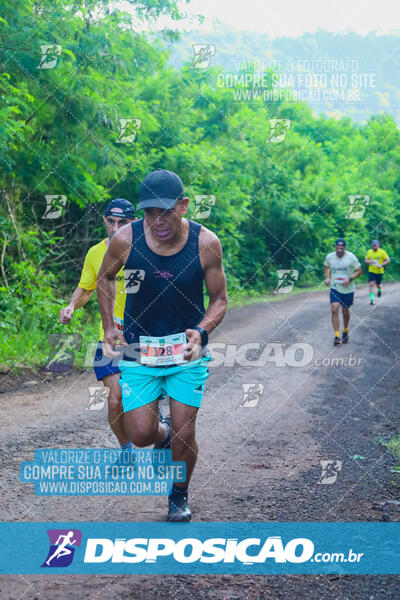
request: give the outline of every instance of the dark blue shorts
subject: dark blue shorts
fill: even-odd
[[[332,303],[336,302],[340,303],[344,307],[348,308],[353,304],[354,298],[354,292],[345,294],[331,288],[330,291],[330,302]]]
[[[369,282],[374,281],[377,285],[381,284],[382,280],[382,273],[378,273],[370,272],[368,274],[368,280]]]
[[[118,366],[118,361],[103,355],[102,348],[102,344],[100,340],[98,343],[96,354],[94,359],[93,366],[97,380],[101,381],[104,377],[118,373],[120,373],[120,370]]]

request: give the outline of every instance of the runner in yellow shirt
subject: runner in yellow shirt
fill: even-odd
[[[125,199],[114,199],[105,208],[103,219],[108,237],[90,248],[86,255],[78,287],[73,292],[69,304],[60,311],[59,319],[62,324],[66,324],[70,322],[75,310],[83,306],[87,303],[97,286],[97,276],[110,241],[115,232],[128,223],[132,222],[135,213],[133,205]],[[110,425],[120,444],[122,449],[133,448],[132,443],[125,430],[123,420],[122,395],[119,381],[120,377],[120,371],[118,367],[118,362],[103,355],[102,348],[102,343],[104,332],[100,321],[100,330],[99,341],[93,365],[97,380],[102,381],[105,387],[109,388],[108,407],[108,418]],[[122,268],[118,273],[116,279],[116,291],[114,309],[114,325],[122,331],[126,295],[124,273]]]
[[[381,248],[378,240],[372,240],[371,248],[366,255],[365,261],[369,266],[368,278],[369,284],[370,304],[374,305],[374,285],[376,284],[378,290],[377,294],[378,298],[381,297],[382,291],[382,276],[384,272],[384,268],[390,261],[388,254]]]

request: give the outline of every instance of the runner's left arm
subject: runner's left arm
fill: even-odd
[[[349,285],[351,281],[352,280],[354,280],[360,276],[362,272],[362,268],[360,263],[358,259],[353,255],[353,259],[351,264],[350,265],[350,269],[354,270],[353,271],[351,275],[351,280],[349,276],[345,279],[343,280],[342,285],[346,286]]]
[[[355,270],[351,276],[351,278],[353,281],[360,276],[362,272],[362,268],[358,260],[355,263],[354,261],[353,267]],[[347,278],[342,282],[344,286],[346,286],[350,283],[350,279],[348,278]]]
[[[353,280],[357,278],[362,274],[362,270],[361,266],[359,266],[351,277],[352,277]]]
[[[198,325],[209,333],[221,322],[227,310],[228,300],[226,281],[222,260],[222,250],[220,242],[216,235],[207,230],[207,236],[204,236],[204,246],[203,253],[200,251],[204,258],[203,267],[205,284],[210,298],[208,307],[202,320]]]
[[[381,264],[381,267],[383,267],[390,263],[390,258],[386,252],[385,255],[386,253],[386,258],[384,260]]]
[[[226,312],[228,303],[228,298],[225,275],[222,260],[222,250],[221,245],[217,236],[207,229],[202,228],[200,235],[199,245],[200,249],[200,257],[204,273],[204,280],[210,299],[208,307],[203,318],[197,325],[205,330],[209,333],[216,328],[223,318]],[[188,344],[185,359],[192,360],[196,357],[197,351],[193,352],[196,345],[198,351],[201,345],[201,335],[197,330],[187,329],[185,332],[188,339]]]

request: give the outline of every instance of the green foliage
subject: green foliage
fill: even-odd
[[[395,459],[400,460],[400,434],[396,435],[394,435],[389,441],[385,441],[382,437],[379,438],[379,442],[383,445],[391,452]]]
[[[78,311],[67,330],[58,323],[58,312],[77,283],[86,250],[103,237],[102,210],[109,198],[124,197],[136,203],[140,182],[149,171],[163,166],[180,174],[190,199],[189,218],[194,214],[195,195],[215,195],[217,201],[204,225],[217,233],[221,240],[230,293],[238,298],[256,296],[276,287],[276,269],[298,269],[300,286],[321,284],[323,257],[332,250],[335,237],[345,235],[350,249],[362,260],[372,238],[378,237],[392,259],[386,276],[394,281],[400,274],[396,250],[399,246],[400,134],[393,119],[384,114],[370,119],[364,126],[345,118],[338,120],[314,115],[304,103],[236,102],[231,90],[217,86],[218,71],[193,69],[188,64],[178,70],[168,66],[168,55],[161,45],[161,37],[174,38],[175,34],[169,30],[152,37],[143,32],[143,23],[154,23],[161,14],[179,18],[177,4],[171,0],[132,2],[133,14],[121,12],[110,2],[95,0],[82,2],[18,0],[4,3],[0,25],[0,94],[3,100],[0,109],[0,184],[1,196],[0,219],[0,316],[4,329],[15,334],[0,343],[0,362],[15,360],[21,349],[26,349],[33,362],[40,363],[45,352],[47,334],[62,331],[93,331],[94,301],[91,310]],[[42,219],[48,194],[67,195],[67,207],[59,220]],[[362,219],[347,219],[348,194],[367,194],[371,200]],[[271,117],[292,120],[284,143],[267,142]],[[119,119],[132,117],[141,121],[134,143],[119,143]],[[54,69],[39,69],[42,44],[58,44],[63,48]]]

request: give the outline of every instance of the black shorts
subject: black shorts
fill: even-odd
[[[381,273],[368,272],[368,280],[369,282],[373,281],[378,285],[380,285],[382,281],[382,278],[383,274]]]

